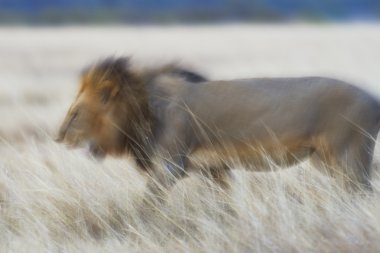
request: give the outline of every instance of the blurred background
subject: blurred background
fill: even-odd
[[[86,0],[82,1],[70,0],[57,0],[53,1],[45,0],[0,0],[0,14],[1,22],[10,23],[45,24],[90,23],[163,23],[184,22],[188,23],[211,22],[263,21],[272,22],[301,20],[314,21],[327,21],[336,20],[340,21],[353,20],[377,20],[380,15],[380,1],[376,0],[158,0],[129,0],[125,1],[119,0]]]

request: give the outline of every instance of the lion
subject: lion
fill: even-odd
[[[187,176],[189,172],[207,170],[207,175],[224,188],[228,188],[232,168],[236,162],[253,171],[264,171],[273,169],[273,164],[279,167],[288,167],[309,158],[316,168],[322,168],[335,178],[342,178],[344,186],[355,191],[359,189],[371,189],[371,165],[375,143],[380,125],[380,104],[376,98],[355,86],[339,80],[323,77],[255,78],[221,81],[210,81],[199,74],[172,64],[155,68],[133,68],[128,57],[111,57],[89,66],[82,74],[79,91],[60,128],[57,140],[73,147],[87,145],[94,157],[102,158],[107,155],[116,156],[128,153],[134,157],[139,168],[150,176],[149,190],[158,182],[160,186],[168,190],[179,180]],[[196,157],[203,154],[209,161],[203,165],[196,162]],[[165,165],[161,170],[154,161],[158,159]]]

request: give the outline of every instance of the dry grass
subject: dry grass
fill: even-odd
[[[108,159],[102,163],[90,160],[78,151],[69,150],[51,141],[75,93],[77,74],[82,66],[102,56],[113,54],[135,54],[141,63],[154,64],[173,59],[182,59],[214,78],[231,78],[255,76],[275,76],[324,75],[338,77],[358,83],[379,96],[380,90],[377,86],[380,79],[380,28],[376,25],[350,25],[334,26],[252,26],[248,25],[188,27],[19,28],[0,28],[0,116],[0,252],[380,252],[380,184],[378,168],[380,151],[376,151],[374,162],[374,193],[370,196],[350,196],[338,190],[333,180],[322,175],[305,162],[297,167],[279,172],[251,173],[240,170],[235,172],[231,193],[226,194],[202,177],[193,176],[179,183],[171,193],[167,204],[156,208],[154,212],[145,213],[139,206],[144,190],[144,179],[134,168],[128,159]]]

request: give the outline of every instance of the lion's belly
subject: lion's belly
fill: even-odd
[[[242,167],[245,169],[257,171],[266,171],[276,169],[280,167],[287,167],[295,164],[310,156],[315,151],[309,140],[299,138],[297,139],[291,139],[280,141],[275,141],[264,143],[259,143],[249,142],[242,144],[234,144],[214,145],[207,147],[202,147],[195,150],[189,157],[190,163],[190,167],[209,166],[217,166],[224,163],[233,168],[236,167]]]

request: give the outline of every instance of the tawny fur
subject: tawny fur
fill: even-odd
[[[351,189],[370,188],[371,164],[374,147],[379,128],[380,108],[378,101],[366,92],[342,81],[320,77],[282,78],[260,78],[224,81],[208,81],[199,74],[171,65],[150,69],[132,69],[127,58],[110,58],[91,66],[83,72],[79,92],[64,121],[60,130],[58,139],[72,146],[88,144],[92,153],[96,156],[132,154],[140,167],[168,188],[190,171],[200,170],[199,164],[194,162],[195,155],[209,153],[207,165],[211,176],[224,187],[232,164],[237,161],[253,170],[267,170],[271,163],[284,167],[295,164],[309,157],[316,166],[342,180],[344,185]],[[165,171],[158,170],[151,162],[158,158],[164,163]],[[166,174],[170,174],[173,180],[165,180]]]

